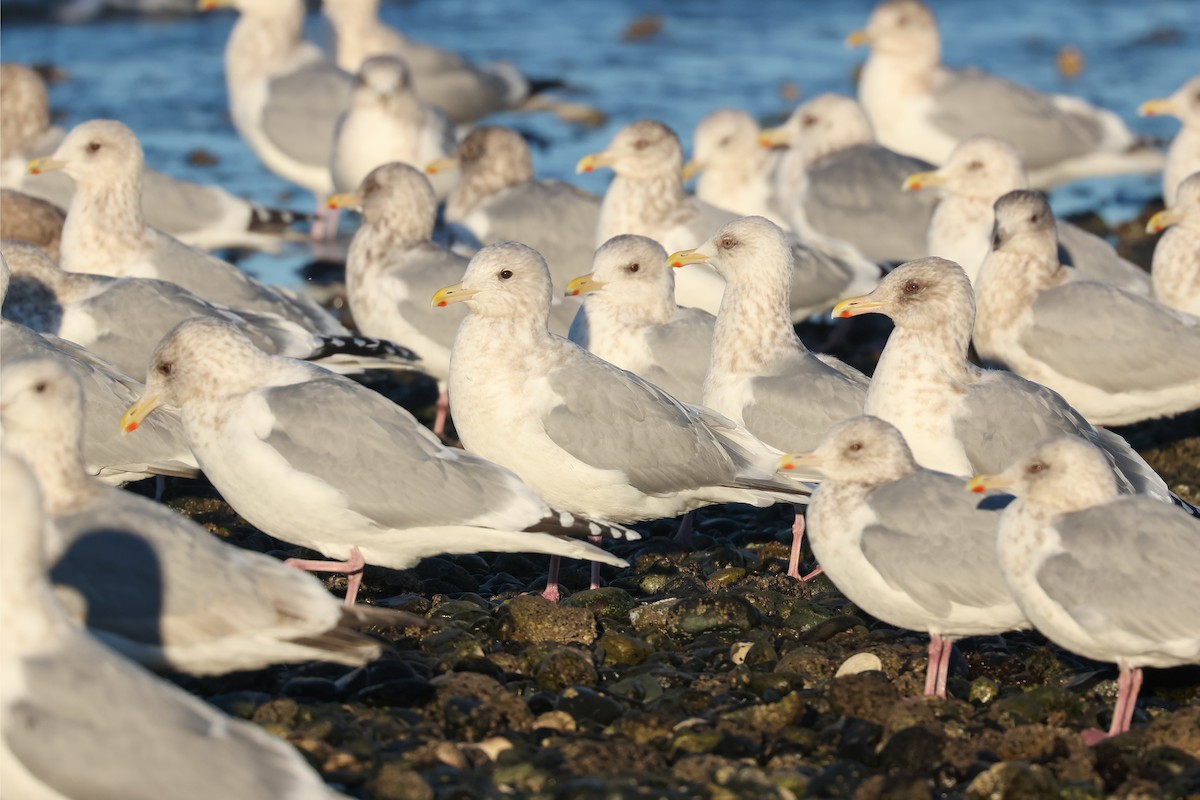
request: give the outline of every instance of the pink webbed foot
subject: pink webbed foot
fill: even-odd
[[[558,577],[561,560],[561,556],[551,556],[546,587],[541,594],[546,599],[554,603],[558,603],[560,599],[560,591]]]
[[[792,543],[788,569],[786,575],[794,578],[803,583],[807,582],[823,573],[823,568],[818,566],[804,576],[800,574],[799,565],[805,529],[805,518],[798,508],[792,528]]]
[[[284,563],[289,566],[306,571],[341,573],[348,575],[345,602],[346,606],[353,606],[362,580],[362,574],[365,567],[365,562],[359,548],[356,546],[351,548],[351,558],[344,562],[338,561],[309,560],[292,558],[286,559]]]

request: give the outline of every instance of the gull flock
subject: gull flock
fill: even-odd
[[[716,503],[795,506],[790,575],[805,581],[819,571],[873,618],[930,636],[926,694],[944,697],[954,640],[1035,628],[1060,647],[1119,668],[1118,695],[1109,727],[1082,732],[1089,745],[1130,730],[1144,668],[1200,663],[1200,520],[1123,438],[1106,428],[1200,409],[1200,76],[1140,109],[1183,123],[1166,153],[1138,142],[1117,114],[1072,96],[1044,95],[995,75],[943,66],[934,14],[918,0],[887,0],[848,41],[869,48],[857,99],[825,94],[802,103],[781,127],[765,129],[739,109],[717,109],[697,127],[690,160],[676,132],[659,120],[631,121],[577,168],[615,173],[603,198],[534,174],[527,142],[513,130],[479,122],[498,110],[550,111],[574,121],[582,110],[508,64],[484,65],[407,38],[378,19],[378,0],[323,0],[337,43],[333,58],[303,39],[303,0],[199,0],[202,11],[230,5],[240,13],[223,54],[232,125],[265,167],[317,198],[312,216],[268,209],[145,169],[138,138],[119,120],[90,120],[66,132],[52,125],[46,88],[30,68],[6,63],[0,81],[4,205],[0,492],[4,507],[3,652],[0,656],[0,782],[21,797],[212,796],[338,796],[290,746],[156,678],[142,667],[208,675],[313,659],[363,665],[381,652],[362,626],[419,626],[421,618],[355,601],[365,565],[403,569],[437,553],[526,552],[553,556],[545,596],[558,600],[558,558],[628,567],[603,544],[641,539],[633,524],[682,516]],[[1162,172],[1165,207],[1147,227],[1162,234],[1148,275],[1106,242],[1056,217],[1038,190],[1088,176]],[[351,328],[308,294],[262,283],[202,248],[270,246],[307,221],[316,240],[335,235],[340,208],[362,216],[345,264]],[[320,557],[282,561],[223,542],[169,507],[117,487],[136,480],[201,474],[252,527]],[[870,377],[797,336],[798,321],[884,314],[895,325]],[[376,369],[426,373],[440,388],[433,428],[354,378]],[[345,573],[348,590],[341,602],[307,571]],[[152,769],[132,770],[116,754],[137,749]],[[801,571],[805,536],[817,563]]]

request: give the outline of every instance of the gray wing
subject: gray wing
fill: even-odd
[[[269,82],[267,100],[262,112],[261,122],[264,134],[287,156],[305,165],[327,166],[334,146],[338,118],[351,106],[355,79],[329,62],[318,60],[287,74],[276,77]]]
[[[550,387],[558,396],[560,402],[542,417],[548,437],[576,459],[595,468],[623,471],[631,485],[646,494],[662,494],[708,486],[733,486],[738,472],[729,454],[697,414],[656,387],[585,352],[577,351],[547,375]]]
[[[1196,591],[1196,576],[1200,568],[1200,524],[1181,510],[1149,498],[1134,496],[1065,516],[1053,525],[1062,539],[1064,551],[1047,559],[1035,575],[1043,590],[1087,630],[1102,634],[1121,631],[1162,642],[1181,639],[1200,639],[1200,592]]]
[[[1001,510],[1012,497],[990,494],[991,501],[966,491],[964,481],[948,475],[923,470],[874,490],[866,500],[878,521],[863,530],[861,547],[866,557],[889,585],[907,594],[934,614],[948,614],[952,601],[977,608],[1013,602],[1001,572],[996,551],[996,532]]]
[[[403,254],[403,266],[389,271],[386,279],[402,281],[405,287],[404,298],[397,303],[398,314],[410,324],[420,329],[424,335],[450,349],[462,321],[466,315],[465,308],[448,308],[434,309],[429,301],[439,289],[462,280],[467,260],[434,244],[424,244]]]
[[[929,117],[933,125],[958,141],[982,133],[1008,141],[1020,151],[1027,168],[1033,170],[1093,152],[1102,142],[1105,133],[1102,123],[1092,116],[1066,111],[1058,107],[1049,96],[976,70],[945,72],[947,79],[933,90],[933,109]]]
[[[239,201],[220,187],[204,185],[175,179],[163,173],[148,169],[143,172],[142,206],[147,224],[175,235],[191,233],[224,222],[232,210],[230,206],[240,202],[244,207],[244,229],[249,227],[251,206],[246,201]]]
[[[841,421],[862,414],[868,382],[864,375],[855,380],[809,354],[798,352],[775,370],[778,374],[751,378],[752,399],[742,410],[743,420],[748,430],[767,444],[786,452],[805,452],[815,448],[829,428]]]
[[[697,404],[701,402],[704,382],[711,358],[715,317],[702,309],[680,308],[672,320],[665,324],[652,327],[645,332],[647,344],[656,364],[644,377],[672,396],[686,403]]]
[[[261,392],[275,419],[266,441],[297,471],[319,478],[343,493],[347,507],[387,530],[474,524],[519,531],[541,519],[547,508],[511,472],[465,451],[449,449],[400,407],[371,390],[332,375],[304,383],[265,389]]]
[[[794,260],[790,297],[793,319],[799,321],[812,314],[830,310],[841,298],[873,290],[882,272],[876,265],[862,259],[850,260],[821,252],[811,246],[795,241],[791,244]]]
[[[875,144],[864,144],[829,155],[808,169],[808,186],[804,201],[805,215],[814,229],[827,236],[851,242],[867,257],[875,260],[904,261],[927,255],[926,235],[938,198],[932,193],[902,192],[900,187],[908,175],[934,168],[927,162],[897,153]]]
[[[1032,323],[1021,333],[1020,344],[1030,355],[1061,374],[1110,392],[1155,390],[1196,385],[1200,380],[1200,319],[1173,311],[1151,300],[1093,281],[1072,281],[1039,294],[1032,307]]]
[[[1060,252],[1065,252],[1066,256],[1062,263],[1075,267],[1082,277],[1108,283],[1142,295],[1152,295],[1149,273],[1121,257],[1111,245],[1103,239],[1072,224],[1060,221],[1057,226],[1060,248]]]

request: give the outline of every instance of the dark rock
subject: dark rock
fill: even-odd
[[[596,642],[597,654],[605,666],[622,665],[627,665],[631,666],[641,664],[654,652],[654,648],[643,639],[611,630],[606,630]]]
[[[628,620],[630,611],[636,606],[636,602],[628,592],[612,586],[580,591],[570,596],[566,602],[567,606],[586,609],[592,612],[599,620]]]
[[[870,776],[869,768],[858,762],[847,760],[839,760],[832,764],[813,779],[807,786],[807,796],[827,798],[851,798],[861,783]]]
[[[993,766],[975,778],[966,789],[965,797],[969,800],[1057,800],[1059,793],[1058,783],[1046,768],[1021,762],[1002,762]]]
[[[591,721],[603,726],[609,725],[624,713],[624,708],[621,703],[613,698],[585,687],[573,686],[563,690],[559,695],[555,709],[569,714],[578,722]]]
[[[299,697],[322,701],[333,701],[339,698],[340,692],[335,682],[324,678],[314,677],[298,677],[286,681],[282,687],[282,693],[288,697]]]
[[[891,735],[880,750],[878,757],[879,763],[889,770],[911,775],[924,775],[931,774],[942,759],[943,742],[942,738],[923,727],[908,727],[900,730]]]
[[[892,709],[900,700],[899,693],[883,673],[871,671],[852,675],[848,675],[835,679],[830,686],[828,695],[830,705],[834,712],[843,716],[858,717],[880,724],[885,724]]]
[[[557,646],[544,655],[535,671],[535,683],[541,689],[549,691],[558,691],[572,685],[595,686],[598,680],[597,673],[589,653],[574,648]]]
[[[432,787],[422,779],[419,773],[400,762],[390,762],[383,765],[369,784],[370,796],[376,800],[433,800],[435,795]]]
[[[671,608],[667,616],[666,625],[668,632],[684,636],[692,636],[709,631],[746,631],[762,622],[761,615],[741,596],[723,593],[719,593],[698,597],[685,598]]]
[[[351,703],[360,703],[373,707],[387,707],[416,708],[425,705],[435,697],[436,691],[430,682],[420,679],[395,679],[365,686],[348,698]]]
[[[524,595],[512,599],[501,606],[497,623],[497,636],[501,641],[521,643],[552,642],[592,644],[596,637],[596,620],[592,613],[586,609],[557,606],[539,595]]]

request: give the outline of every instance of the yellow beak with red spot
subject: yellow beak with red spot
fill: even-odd
[[[566,296],[577,296],[592,293],[600,290],[607,285],[604,281],[595,280],[594,273],[589,273],[572,279],[567,285],[565,292]]]
[[[668,257],[668,263],[675,268],[680,268],[689,265],[707,263],[709,257],[700,253],[695,249],[690,249],[676,252]]]
[[[67,166],[67,162],[63,160],[46,157],[32,159],[27,165],[27,172],[32,175],[39,175],[45,172],[58,171],[63,169]]]
[[[1014,485],[1014,481],[1001,474],[982,474],[974,476],[967,482],[966,487],[969,491],[981,494],[991,490],[1008,490]]]
[[[577,164],[576,169],[576,173],[590,173],[600,168],[611,168],[614,163],[614,159],[605,152],[600,152],[584,156]]]
[[[792,472],[803,468],[820,470],[821,460],[816,456],[815,452],[807,452],[805,453],[787,453],[780,457],[778,465],[778,471]]]
[[[682,176],[685,183],[689,181],[705,168],[700,162],[692,159],[685,164],[682,171]]]
[[[1159,98],[1146,101],[1139,106],[1138,113],[1142,116],[1179,116],[1179,109],[1175,101],[1170,98]]]
[[[1185,215],[1174,209],[1165,209],[1156,213],[1147,221],[1146,232],[1151,234],[1161,232],[1172,225],[1181,222]]]
[[[198,0],[196,7],[198,11],[204,12],[226,7],[232,6],[234,0]]]
[[[864,314],[876,312],[884,306],[882,302],[870,299],[869,296],[854,297],[843,300],[834,307],[831,313],[831,318],[848,318]]]
[[[160,405],[160,398],[155,394],[142,397],[125,411],[120,420],[120,429],[123,434],[133,433],[148,415]]]
[[[453,171],[460,168],[460,162],[458,158],[454,157],[445,157],[430,162],[424,167],[427,174],[434,175],[445,172]]]
[[[759,145],[768,149],[772,148],[789,146],[791,138],[789,133],[783,126],[761,130],[758,136]]]
[[[926,187],[935,186],[940,186],[946,184],[946,179],[935,171],[929,171],[911,174],[906,178],[902,186],[902,191],[919,191]]]
[[[329,196],[326,201],[328,208],[333,209],[360,209],[362,205],[362,197],[356,192],[348,192],[344,193],[339,193]]]
[[[863,29],[853,31],[846,36],[845,43],[847,47],[855,48],[867,45],[871,42],[869,32]]]
[[[453,285],[445,287],[437,291],[432,298],[431,305],[434,307],[444,307],[451,304],[467,300],[479,293],[479,290],[465,289],[461,282]]]

